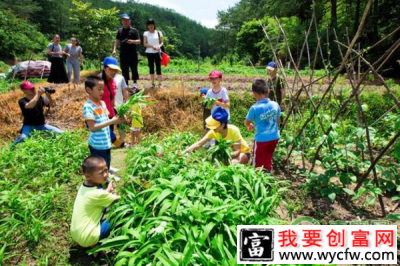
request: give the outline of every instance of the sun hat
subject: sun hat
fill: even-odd
[[[35,87],[33,83],[29,81],[23,81],[20,85],[21,90],[22,89],[29,90],[35,89],[33,88]]]
[[[209,78],[218,78],[222,79],[222,74],[221,72],[217,70],[213,70],[209,75]]]
[[[221,107],[217,107],[213,112],[212,115],[207,118],[205,122],[206,122],[206,127],[213,130],[217,128],[222,124],[227,124],[228,122],[228,113],[225,109]]]
[[[274,62],[269,62],[267,66],[267,69],[272,70],[277,69],[277,64]]]
[[[118,62],[116,58],[112,57],[106,57],[103,62],[103,66],[110,67],[111,69],[115,69],[116,70],[121,71],[120,67],[118,66]]]

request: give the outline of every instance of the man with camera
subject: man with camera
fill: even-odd
[[[45,123],[45,117],[43,111],[43,106],[54,106],[54,103],[52,99],[51,94],[56,91],[52,88],[41,88],[36,89],[34,84],[29,81],[24,81],[19,85],[25,97],[21,98],[18,102],[24,118],[23,122],[23,126],[21,130],[21,135],[14,141],[14,145],[24,141],[25,138],[29,137],[31,130],[43,130],[50,131],[56,133],[62,133],[63,131],[53,126],[49,125]],[[41,97],[45,93],[47,97]]]

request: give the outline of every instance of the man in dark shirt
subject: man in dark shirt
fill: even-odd
[[[46,92],[46,98],[42,98],[41,94],[45,93],[45,89],[43,88],[36,89],[33,83],[25,81],[20,84],[20,87],[25,96],[25,97],[20,99],[18,102],[24,118],[23,122],[23,126],[21,131],[21,135],[16,139],[14,143],[17,144],[25,140],[25,138],[29,137],[31,130],[45,130],[50,131],[56,133],[62,133],[63,131],[51,125],[45,124],[45,119],[43,111],[43,106],[53,106],[53,101],[50,94]]]
[[[130,78],[129,71],[130,69],[132,73],[133,86],[137,89],[137,80],[139,79],[138,68],[138,58],[136,46],[140,44],[141,42],[138,30],[132,27],[131,26],[131,21],[129,15],[125,14],[121,15],[121,20],[123,27],[118,30],[112,54],[115,58],[117,48],[120,44],[120,62],[122,74],[128,85]]]

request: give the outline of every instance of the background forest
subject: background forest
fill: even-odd
[[[175,11],[129,0],[125,2],[105,0],[89,0],[85,1],[65,0],[1,0],[0,5],[0,60],[16,58],[27,59],[33,54],[33,58],[45,58],[44,52],[54,33],[59,33],[63,42],[73,36],[78,37],[88,59],[97,59],[109,54],[119,25],[119,15],[123,13],[130,14],[133,26],[139,29],[142,34],[145,30],[146,20],[150,17],[154,18],[166,37],[166,49],[171,56],[193,59],[210,57],[215,65],[223,61],[233,64],[239,63],[249,65],[265,64],[272,59],[272,52],[259,22],[266,26],[266,30],[278,44],[278,56],[284,64],[288,60],[283,38],[279,35],[279,31],[275,16],[279,19],[287,34],[289,45],[297,62],[306,31],[314,14],[320,36],[310,35],[309,40],[311,57],[315,51],[318,37],[326,55],[323,62],[317,62],[317,68],[336,66],[341,61],[334,39],[334,28],[342,41],[346,43],[347,35],[351,39],[358,27],[367,0],[287,0],[283,1],[265,0],[242,0],[233,7],[218,14],[219,22],[215,29],[209,29]],[[396,29],[399,25],[400,15],[400,2],[396,0],[374,0],[360,39],[360,49],[365,49]],[[396,40],[400,39],[400,31],[396,33],[366,57],[373,62]],[[387,76],[400,75],[400,65],[397,61],[400,57],[398,50],[384,68],[383,73]],[[299,58],[304,68],[307,64],[307,54],[303,52],[303,58]]]

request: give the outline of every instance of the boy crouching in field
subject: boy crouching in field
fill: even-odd
[[[110,182],[106,190],[99,188],[99,185],[107,183],[108,171],[105,160],[99,156],[90,156],[83,161],[82,168],[86,179],[79,189],[74,205],[71,226],[71,231],[72,239],[82,247],[91,247],[98,243],[98,241],[107,237],[111,230],[110,223],[103,219],[103,208],[108,207],[114,201],[121,198],[118,195],[112,194],[116,186],[113,182]]]
[[[253,150],[253,166],[262,168],[271,173],[272,167],[272,161],[275,149],[280,138],[279,127],[281,111],[280,107],[278,103],[269,99],[269,89],[266,81],[262,79],[256,79],[252,85],[253,96],[257,101],[250,109],[247,115],[244,123],[251,132],[254,125],[256,129]],[[253,120],[255,125],[252,124]]]
[[[115,116],[109,120],[108,115],[108,111],[106,105],[101,99],[104,93],[104,82],[99,76],[90,76],[85,79],[85,89],[88,94],[88,98],[83,108],[83,113],[85,121],[90,131],[89,143],[89,147],[91,155],[97,155],[103,158],[106,162],[107,168],[110,169],[111,157],[111,145],[112,147],[110,132],[110,125],[123,123],[125,120]]]

